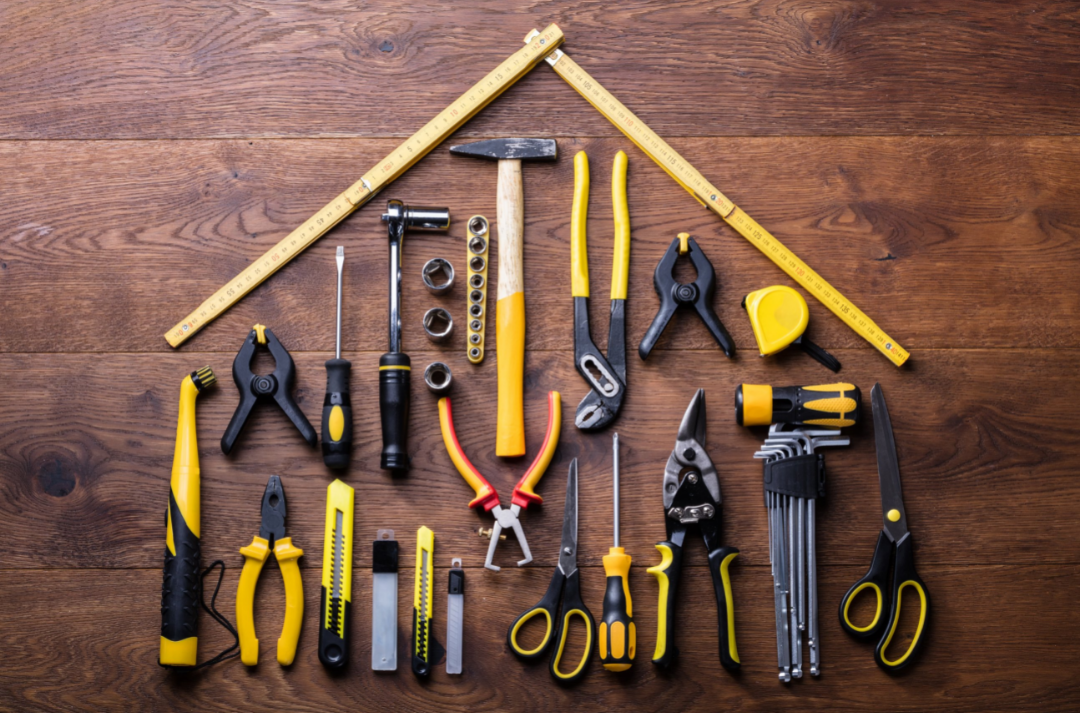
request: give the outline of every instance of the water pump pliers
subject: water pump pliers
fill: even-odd
[[[643,361],[647,358],[672,317],[679,308],[691,308],[697,312],[711,334],[729,359],[735,355],[735,343],[714,311],[712,305],[716,284],[716,276],[712,265],[696,241],[687,233],[679,233],[658,263],[654,273],[654,288],[660,300],[659,310],[639,346],[639,355]],[[697,272],[697,279],[690,283],[677,282],[673,274],[679,255],[688,255]]]
[[[607,358],[597,347],[591,337],[588,312],[589,284],[586,238],[586,225],[589,189],[589,167],[586,153],[580,150],[574,158],[575,183],[572,209],[571,244],[572,293],[574,301],[574,338],[575,368],[592,388],[577,406],[575,424],[579,430],[600,430],[611,424],[616,418],[624,400],[627,386],[625,332],[625,305],[628,285],[630,234],[626,190],[627,156],[620,150],[614,160],[612,187],[614,221],[615,225],[608,349]]]

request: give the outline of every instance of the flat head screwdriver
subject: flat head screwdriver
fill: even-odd
[[[337,281],[336,342],[335,358],[325,362],[327,373],[327,384],[322,415],[322,451],[325,464],[330,468],[342,469],[347,467],[351,456],[353,427],[349,384],[351,367],[351,363],[341,358],[341,328],[342,278],[344,259],[343,246],[338,246],[336,251]]]
[[[603,614],[598,636],[601,659],[605,669],[618,672],[627,670],[631,667],[636,651],[636,633],[632,615],[632,604],[628,584],[631,559],[619,545],[619,438],[617,432],[613,437],[614,525],[614,545],[603,559],[607,583],[603,607]]]

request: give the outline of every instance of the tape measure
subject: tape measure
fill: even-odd
[[[533,31],[527,39],[525,47],[513,54],[394,150],[356,182],[269,250],[177,324],[164,335],[170,346],[177,347],[234,304],[349,215],[367,202],[525,74],[563,41],[563,33],[557,25],[551,24],[541,32]]]
[[[901,367],[909,357],[908,353],[850,301],[777,239],[739,208],[678,153],[561,50],[557,49],[544,59],[561,77],[703,205],[716,213],[799,284],[896,365]],[[537,35],[529,34],[525,42],[535,41]]]

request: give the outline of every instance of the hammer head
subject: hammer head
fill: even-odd
[[[525,138],[500,138],[453,146],[449,149],[452,154],[497,160],[555,160],[557,156],[557,145],[555,140],[549,139]]]

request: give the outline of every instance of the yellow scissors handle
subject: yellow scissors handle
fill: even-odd
[[[541,656],[550,642],[554,624],[552,612],[543,606],[543,601],[535,607],[521,614],[510,627],[508,634],[508,643],[512,651],[519,657],[527,660]],[[517,638],[520,630],[528,621],[539,615],[543,615],[546,620],[544,637],[538,646],[532,649],[526,649],[519,644]]]
[[[915,570],[914,563],[912,538],[908,535],[897,542],[891,595],[891,607],[885,636],[875,649],[875,661],[882,668],[890,672],[899,670],[914,660],[924,641],[929,611],[929,596],[925,585]],[[887,651],[896,633],[900,617],[903,590],[912,587],[920,599],[919,620],[914,634],[905,651],[894,659],[887,658]]]

